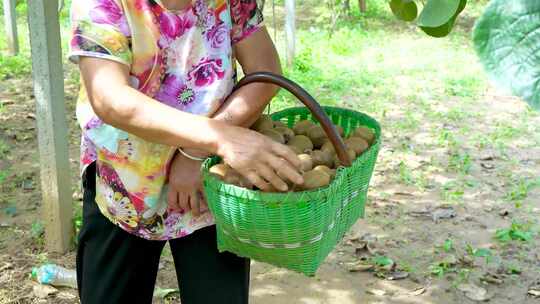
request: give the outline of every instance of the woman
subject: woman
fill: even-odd
[[[235,78],[235,63],[237,59],[246,74],[258,71],[280,72],[278,56],[265,28],[255,0],[73,0],[72,9],[73,36],[71,42],[70,59],[79,65],[83,82],[77,106],[77,117],[82,129],[82,165],[84,194],[83,223],[79,237],[77,264],[79,291],[82,303],[151,303],[160,255],[165,244],[169,241],[176,268],[182,304],[205,303],[248,303],[249,260],[226,253],[217,253],[214,223],[202,196],[200,173],[201,159],[209,155],[219,155],[231,166],[261,189],[287,189],[287,184],[279,176],[297,183],[304,182],[298,171],[299,161],[291,150],[245,128],[253,123],[276,92],[276,87],[265,84],[253,84],[240,89],[225,100],[231,92]]]

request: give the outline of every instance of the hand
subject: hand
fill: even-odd
[[[181,154],[177,154],[172,161],[169,176],[169,185],[168,204],[171,209],[180,209],[186,212],[191,211],[193,216],[196,217],[200,215],[202,211],[206,210],[207,208],[203,193],[200,170],[201,166],[201,162],[192,160],[187,158]]]
[[[281,191],[287,191],[288,187],[281,177],[285,178],[296,184],[303,184],[303,179],[300,173],[300,160],[291,149],[249,129],[228,126],[220,130],[220,139],[218,143],[218,155],[222,157],[225,162],[242,175],[261,190],[271,190],[272,186]]]

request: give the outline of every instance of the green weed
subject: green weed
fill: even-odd
[[[511,186],[510,190],[505,194],[505,199],[509,201],[520,201],[525,200],[528,196],[529,192],[533,189],[540,186],[540,178],[536,179],[531,179],[527,178],[519,177]]]
[[[469,174],[470,170],[472,166],[472,159],[469,153],[465,152],[456,151],[452,151],[449,158],[448,167],[449,169],[454,171],[463,175]]]
[[[4,159],[7,155],[8,154],[10,149],[8,145],[1,139],[0,140],[0,159]]]
[[[457,202],[461,201],[465,193],[465,191],[463,183],[456,181],[451,181],[444,184],[441,189],[441,195],[444,200],[449,201]]]
[[[529,242],[533,238],[533,234],[528,225],[521,224],[514,221],[509,228],[500,229],[496,230],[495,237],[498,240],[502,242],[517,241]]]
[[[442,261],[435,262],[428,266],[428,269],[431,274],[439,277],[443,277],[445,275],[449,273],[456,272],[456,268],[450,263],[444,260],[440,260]]]
[[[9,175],[9,174],[8,170],[0,170],[0,185],[2,185],[5,181]]]

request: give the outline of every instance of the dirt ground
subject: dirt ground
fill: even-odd
[[[406,99],[388,100],[387,110],[374,114],[383,126],[383,145],[370,190],[366,218],[359,221],[328,258],[315,277],[311,278],[261,263],[253,262],[251,297],[253,304],[285,303],[320,304],[439,304],[488,302],[499,304],[540,304],[540,115],[528,109],[523,102],[490,88],[484,88],[479,97],[472,100]],[[40,200],[39,162],[31,80],[27,78],[2,80],[0,85],[0,303],[78,303],[75,290],[63,288],[51,291],[51,295],[39,297],[35,289],[40,286],[30,278],[31,268],[45,262],[53,262],[69,268],[74,267],[74,252],[63,255],[50,254],[43,249],[43,228],[39,222]],[[68,109],[74,204],[80,206],[77,170],[79,133],[75,120],[74,107],[77,85],[74,81],[66,81],[66,95]],[[166,251],[162,257],[157,286],[161,288],[177,288],[171,256]],[[155,303],[178,303],[176,294],[163,298],[156,298]],[[73,70],[68,69],[66,79],[72,79]],[[502,241],[506,235],[514,240]]]

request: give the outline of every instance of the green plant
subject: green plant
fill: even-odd
[[[44,228],[43,224],[40,221],[36,221],[31,224],[31,228],[30,231],[32,238],[36,238],[35,239],[42,237],[42,236],[44,232]]]
[[[0,170],[0,185],[2,185],[7,178],[9,174],[8,170]]]
[[[531,240],[533,236],[533,234],[530,229],[527,225],[521,224],[514,221],[509,228],[499,229],[496,230],[495,237],[498,240],[502,242],[506,242],[514,240],[519,241],[527,242]]]
[[[448,166],[448,168],[465,175],[469,173],[472,166],[472,160],[470,155],[466,152],[453,151],[450,155]]]
[[[462,198],[465,193],[464,186],[461,182],[455,181],[451,181],[446,183],[442,186],[441,192],[441,196],[442,196],[444,200],[458,202],[456,201],[461,201]]]
[[[9,151],[10,150],[8,145],[1,139],[0,140],[0,159],[2,159],[6,157]]]
[[[475,248],[468,244],[466,246],[466,252],[470,255],[474,257],[486,258],[484,259],[487,264],[491,262],[493,256],[492,251],[486,248]]]
[[[449,252],[453,250],[454,248],[453,240],[451,239],[446,239],[442,246],[443,250],[448,253]]]
[[[375,266],[382,267],[389,266],[394,264],[394,261],[390,258],[386,256],[381,255],[377,255],[372,258],[372,262]]]
[[[539,59],[536,55],[537,51],[537,46],[540,42],[540,36],[535,34],[540,27],[540,20],[536,17],[540,12],[540,2],[527,0],[492,0],[475,26],[473,38],[475,47],[479,57],[488,74],[498,87],[507,89],[524,99],[534,108],[540,109],[540,96],[538,83],[540,79],[539,68]]]
[[[446,274],[448,273],[455,272],[456,270],[454,266],[450,263],[448,261],[442,260],[441,261],[435,262],[430,265],[429,265],[428,269],[432,275],[439,276],[437,277],[442,277]]]
[[[419,15],[417,2],[413,0],[391,0],[389,4],[392,11],[398,19],[409,22],[416,20],[416,24],[427,34],[434,37],[443,37],[448,35],[452,30],[458,16],[465,8],[467,1],[465,0],[432,0],[422,1],[423,7]]]
[[[540,187],[540,178],[533,180],[521,177],[519,177],[512,185],[509,191],[505,194],[505,199],[511,201],[521,201],[527,198],[529,193],[532,189],[536,187]]]

